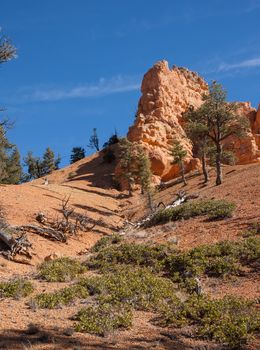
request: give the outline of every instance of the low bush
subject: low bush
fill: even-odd
[[[164,209],[159,211],[154,214],[150,221],[147,221],[146,227],[165,223],[171,221],[175,221],[183,219],[185,220],[193,217],[200,216],[207,216],[210,220],[214,220],[227,218],[232,216],[235,206],[233,203],[222,200],[203,200],[199,201],[193,201],[185,203],[173,208]]]
[[[85,332],[99,335],[103,336],[107,333],[120,328],[129,328],[132,324],[132,311],[130,307],[126,305],[119,304],[115,305],[105,303],[101,304],[87,307],[80,310],[75,317],[76,322],[75,326],[75,330],[81,332]]]
[[[94,252],[98,252],[105,247],[107,247],[107,246],[120,243],[123,239],[122,237],[117,234],[112,234],[114,235],[105,236],[103,237],[94,244],[95,245],[91,247],[90,251],[94,253]]]
[[[133,306],[135,309],[144,310],[156,310],[161,302],[172,299],[176,299],[174,292],[175,292],[174,285],[169,279],[156,276],[149,269],[134,269],[133,267],[125,266],[121,266],[111,273],[103,274],[105,275],[89,278],[84,278],[79,282],[81,286],[83,286],[88,289],[89,293],[97,296],[97,300],[101,303],[108,303],[112,304],[123,303]]]
[[[161,325],[167,326],[172,325],[179,326],[186,324],[195,325],[196,329],[196,334],[204,338],[212,339],[216,341],[229,346],[229,348],[237,348],[248,341],[254,332],[258,331],[260,328],[260,318],[258,312],[253,306],[253,302],[246,299],[228,296],[225,297],[221,300],[211,300],[205,296],[192,296],[183,303],[181,304],[172,304],[164,305],[161,311],[160,320]]]
[[[33,286],[31,282],[23,279],[15,279],[5,282],[0,282],[0,298],[13,298],[17,299],[28,296],[29,295],[33,292]]]
[[[115,265],[120,264],[126,264],[143,267],[147,267],[151,268],[156,271],[160,271],[163,267],[165,259],[169,253],[170,249],[168,246],[163,245],[149,246],[144,244],[124,243],[119,245],[115,245],[111,244],[107,246],[105,244],[104,248],[99,250],[97,255],[93,256],[85,263],[91,268],[108,269],[112,269]]]
[[[69,180],[72,179],[77,176],[77,174],[74,170],[73,172],[69,172],[68,177]]]
[[[43,293],[39,294],[32,300],[32,304],[37,307],[42,308],[52,309],[60,307],[64,305],[67,305],[74,301],[75,299],[80,298],[87,298],[89,295],[87,289],[82,286],[78,285],[73,285],[73,286],[66,288],[50,293]]]
[[[252,237],[260,235],[260,222],[255,222],[251,224],[250,223],[248,230],[244,232],[243,232],[242,236],[246,238],[248,237]]]
[[[78,261],[67,257],[63,257],[52,261],[43,262],[38,268],[38,277],[45,280],[49,282],[65,282],[70,281],[77,277],[86,271],[86,266],[84,266]]]

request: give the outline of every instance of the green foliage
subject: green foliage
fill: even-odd
[[[43,293],[39,294],[32,300],[33,304],[40,308],[43,308],[52,309],[60,307],[64,305],[67,305],[74,301],[75,299],[80,298],[87,298],[89,294],[87,290],[87,289],[82,286],[78,285],[73,285],[73,286],[49,293]]]
[[[88,289],[90,294],[96,294],[99,302],[104,303],[116,304],[122,302],[131,306],[139,310],[157,310],[159,304],[171,299],[177,299],[174,294],[174,285],[169,279],[156,276],[148,269],[139,269],[128,266],[118,266],[113,272],[105,274],[99,277],[85,278],[80,281],[80,285],[82,285]]]
[[[112,268],[118,264],[124,264],[143,267],[148,267],[156,271],[160,271],[163,267],[164,259],[166,258],[170,248],[164,245],[151,246],[143,244],[125,243],[118,245],[113,244],[107,245],[108,241],[102,242],[103,248],[98,247],[98,254],[92,257],[87,263],[88,266],[94,268],[98,268],[106,270]]]
[[[70,164],[72,164],[84,158],[85,158],[85,149],[81,147],[73,147],[71,153],[70,160]]]
[[[212,339],[223,344],[227,344],[229,348],[237,348],[248,341],[255,331],[260,330],[260,319],[259,315],[253,306],[253,302],[246,299],[228,296],[225,297],[221,300],[211,300],[206,296],[192,296],[183,303],[182,304],[170,303],[168,305],[164,305],[161,311],[161,325],[174,325],[179,326],[183,324],[188,324],[195,325],[197,330],[196,334],[204,338]]]
[[[120,153],[119,157],[120,159],[119,164],[121,169],[121,173],[119,177],[126,181],[130,196],[132,193],[132,187],[135,180],[136,173],[136,169],[134,166],[134,146],[132,142],[131,142],[126,138],[121,138],[119,142],[119,147]]]
[[[243,232],[242,236],[245,237],[252,237],[260,235],[260,222],[255,222],[251,224],[250,223],[249,227],[247,231]]]
[[[235,206],[233,203],[222,200],[201,200],[199,201],[192,201],[178,206],[173,208],[165,209],[159,211],[154,214],[150,221],[147,222],[147,226],[152,226],[165,223],[171,221],[175,221],[183,219],[187,219],[198,216],[207,216],[211,220],[222,219],[227,218],[232,216]]]
[[[150,193],[151,191],[151,177],[152,179],[151,164],[150,159],[141,146],[139,146],[137,150],[137,175],[139,179],[141,186],[141,192],[144,193]]]
[[[93,132],[91,136],[90,135],[89,143],[88,147],[97,150],[95,151],[99,151],[100,150],[99,145],[99,139],[97,133],[97,129],[95,128],[93,128]]]
[[[6,135],[7,131],[11,126],[9,122],[7,120],[0,122],[0,183],[11,184],[15,184],[19,183],[21,177],[22,169],[21,171],[20,156],[17,147],[9,142]]]
[[[260,238],[256,237],[252,237],[244,240],[235,242],[229,241],[224,241],[210,245],[203,245],[192,249],[186,252],[177,252],[169,255],[165,261],[165,269],[175,282],[179,282],[190,291],[194,291],[194,285],[192,279],[193,276],[199,276],[205,274],[209,276],[222,277],[239,274],[241,270],[242,265],[248,265],[260,259]]]
[[[90,251],[94,253],[94,252],[98,252],[103,249],[103,248],[108,246],[111,245],[120,243],[123,239],[122,237],[117,234],[113,234],[111,235],[102,237],[102,238],[98,240],[90,250]]]
[[[111,146],[119,142],[120,140],[117,134],[117,131],[115,131],[115,133],[110,137],[108,141],[103,144],[103,148],[106,148]]]
[[[74,319],[78,321],[75,325],[76,331],[82,332],[86,332],[103,336],[109,332],[117,329],[124,328],[129,328],[132,324],[132,313],[131,309],[125,305],[120,304],[112,305],[107,303],[103,303],[103,304],[91,306],[81,309],[77,314]]]
[[[75,177],[76,175],[77,177],[77,174],[74,170],[72,173],[71,171],[68,175],[68,179],[71,179]]]
[[[173,163],[176,164],[181,165],[181,164],[187,155],[187,152],[183,147],[180,142],[176,141],[173,144],[171,151],[171,154],[173,158]]]
[[[49,147],[48,147],[45,152],[42,160],[38,157],[34,157],[32,152],[28,152],[27,156],[24,158],[24,162],[28,169],[28,174],[26,175],[24,180],[27,181],[32,179],[36,179],[45,176],[58,169],[61,158],[59,155],[56,159],[54,153]]]
[[[39,278],[43,279],[49,282],[65,282],[70,281],[74,279],[86,271],[86,267],[82,265],[79,261],[67,257],[63,257],[55,260],[43,262],[38,268],[38,274]]]
[[[7,282],[0,282],[0,298],[9,298],[14,297],[12,298],[18,299],[22,297],[26,297],[27,296],[33,292],[33,286],[31,282],[23,279],[14,279]]]

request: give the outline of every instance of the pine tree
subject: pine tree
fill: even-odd
[[[137,150],[137,171],[141,186],[141,192],[142,194],[147,193],[151,191],[151,179],[152,175],[151,170],[151,163],[149,158],[141,146],[139,146]]]
[[[237,111],[237,107],[236,103],[228,103],[226,100],[226,92],[221,85],[214,81],[209,87],[209,94],[204,97],[204,102],[198,110],[194,111],[193,120],[199,116],[200,124],[204,129],[203,133],[206,133],[208,139],[214,144],[215,154],[215,163],[217,176],[216,177],[216,185],[220,185],[223,180],[221,164],[224,158],[223,143],[229,136],[233,135],[242,136],[246,131],[249,126],[248,120],[244,117],[239,116],[236,112]],[[191,111],[190,116],[193,115]]]
[[[70,164],[72,164],[84,158],[85,158],[85,152],[84,148],[80,147],[73,147],[72,151],[71,152],[70,160]]]
[[[48,147],[47,148],[43,156],[42,166],[43,168],[44,175],[47,175],[51,173],[59,168],[60,158],[60,156],[58,156],[55,160],[55,155],[53,151]]]
[[[20,154],[16,146],[14,148],[8,159],[7,164],[7,172],[8,176],[4,182],[10,184],[18,184],[21,180],[22,173],[22,169],[20,161]]]
[[[123,138],[119,141],[120,155],[120,162],[119,162],[122,173],[121,174],[121,178],[122,178],[126,181],[128,186],[129,196],[132,196],[133,186],[134,180],[135,182],[135,169],[133,169],[134,152],[134,148],[132,142],[130,142],[127,138]]]
[[[187,152],[183,147],[179,141],[175,141],[173,144],[171,151],[171,154],[173,158],[173,164],[178,164],[179,168],[180,166],[181,174],[184,185],[187,185],[187,182],[185,177],[184,162],[183,162],[186,156],[187,156]]]
[[[97,149],[95,150],[97,151],[101,150],[99,148],[99,139],[97,134],[97,130],[95,127],[93,130],[93,134],[90,136],[89,143],[88,147],[93,149]]]
[[[204,181],[206,184],[209,180],[209,175],[207,167],[207,156],[211,148],[210,141],[208,134],[208,129],[205,123],[205,117],[201,110],[202,109],[194,110],[194,108],[190,108],[184,115],[184,118],[186,121],[185,129],[188,137],[190,138],[193,144],[193,151],[195,156],[201,159],[202,167],[204,177]]]

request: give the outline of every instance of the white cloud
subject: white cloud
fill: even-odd
[[[250,68],[259,67],[260,65],[260,58],[253,58],[255,59],[250,59],[234,63],[230,64],[228,63],[224,63],[220,64],[217,70],[220,72],[233,70],[237,69]]]
[[[31,101],[57,101],[66,99],[81,98],[86,98],[102,96],[111,94],[120,93],[138,90],[140,89],[140,81],[137,76],[124,76],[118,75],[110,79],[100,78],[98,82],[94,84],[83,84],[76,86],[68,88],[35,88],[37,89],[30,88],[27,93],[22,95],[21,98],[22,100]]]

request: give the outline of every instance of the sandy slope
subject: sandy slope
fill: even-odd
[[[32,266],[17,264],[0,258],[0,281],[18,274],[32,277],[36,270],[35,265],[52,252],[58,251],[63,255],[78,256],[79,252],[89,247],[104,234],[110,234],[122,226],[125,217],[134,221],[145,214],[144,199],[137,194],[131,199],[120,199],[119,192],[113,188],[112,166],[103,164],[101,158],[95,155],[56,172],[49,177],[49,185],[45,186],[42,179],[19,186],[0,186],[0,203],[5,211],[8,222],[13,225],[33,223],[36,213],[40,211],[54,217],[59,215],[60,202],[65,196],[70,196],[70,203],[75,206],[77,211],[85,213],[98,222],[97,226],[90,232],[70,238],[67,244],[53,242],[36,235],[28,234],[36,254],[32,261]],[[189,349],[220,349],[220,347],[206,342],[192,339],[188,329],[178,333],[156,327],[148,321],[154,316],[148,313],[136,312],[132,330],[121,331],[104,338],[76,333],[71,337],[64,335],[64,329],[74,326],[70,318],[81,305],[77,304],[57,310],[31,310],[27,304],[28,300],[0,300],[0,349],[38,349],[98,349],[155,349],[159,350],[168,349],[184,350]],[[260,164],[253,164],[246,166],[225,167],[225,183],[218,187],[214,186],[213,176],[211,183],[205,187],[202,183],[202,176],[197,176],[190,180],[185,190],[189,193],[198,193],[200,198],[223,198],[235,202],[237,207],[233,218],[215,222],[208,222],[203,218],[192,219],[182,222],[169,224],[137,232],[131,232],[126,235],[127,240],[141,242],[165,242],[173,238],[177,239],[179,248],[186,249],[200,244],[214,242],[225,239],[239,239],[239,235],[249,223],[260,219]],[[203,281],[206,292],[215,297],[223,296],[228,293],[250,297],[260,297],[259,276],[256,272],[230,281],[210,280]],[[157,194],[156,201],[170,202],[178,190],[182,188],[182,184],[178,184]],[[65,284],[50,284],[34,280],[36,292],[59,288]],[[41,332],[34,335],[27,335],[26,330],[30,322],[40,324]],[[76,172],[76,176],[71,181],[67,180],[69,172]],[[260,344],[257,339],[251,348],[257,349]]]

